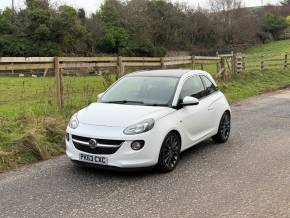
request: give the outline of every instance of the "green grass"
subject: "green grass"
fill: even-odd
[[[264,70],[263,72],[259,71],[255,71],[249,72],[245,74],[240,75],[231,81],[227,82],[218,82],[218,84],[221,89],[225,94],[230,103],[236,102],[240,100],[244,99],[248,97],[258,95],[262,93],[279,89],[284,87],[290,84],[290,70],[275,70],[277,71],[269,70]]]
[[[112,78],[106,80],[100,76],[89,76],[85,77],[64,77],[64,95],[65,103],[63,111],[59,111],[56,106],[55,89],[54,85],[55,81],[53,77],[43,78],[0,77],[0,172],[8,169],[15,168],[20,165],[31,163],[36,161],[49,159],[64,152],[64,140],[65,128],[69,118],[74,112],[96,100],[97,94],[103,91],[113,80]]]
[[[265,53],[279,53],[290,52],[290,40],[283,40],[279,41],[274,41],[266,44],[262,44],[249,48],[242,52],[248,54]]]
[[[6,77],[0,77],[0,93],[0,101],[1,105],[0,110],[0,114],[5,114],[5,116],[13,116],[23,110],[32,112],[38,114],[57,112],[55,94],[55,79],[50,77],[46,78],[28,78]],[[104,79],[100,76],[90,76],[88,77],[64,77],[64,88],[65,110],[77,109],[95,99],[96,99],[96,94],[104,90]]]
[[[43,78],[34,78],[0,77],[0,172],[33,162],[49,159],[64,152],[64,140],[65,128],[69,118],[74,112],[94,101],[98,93],[102,92],[110,83],[114,81],[114,77],[105,78],[101,76],[87,76],[85,77],[64,77],[64,97],[65,103],[64,108],[61,112],[56,108],[55,87],[55,81],[53,77]],[[290,84],[290,70],[276,70],[256,70],[239,75],[227,82],[218,81],[219,86],[231,103],[236,102],[242,99],[286,86]],[[289,50],[290,40],[285,40],[257,46],[246,50],[247,54],[266,52],[276,53]],[[205,64],[203,69],[216,76],[216,64]],[[201,65],[197,64],[195,69],[201,69]],[[189,68],[192,66],[183,66]]]

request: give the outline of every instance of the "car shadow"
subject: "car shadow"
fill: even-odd
[[[144,169],[138,170],[127,170],[129,171],[123,170],[115,170],[101,169],[90,167],[80,166],[70,162],[71,168],[70,166],[71,173],[80,177],[84,177],[91,176],[99,178],[116,179],[142,179],[145,177],[168,176],[175,172],[175,171],[180,169],[185,164],[200,154],[206,152],[204,151],[210,152],[210,150],[218,148],[222,144],[217,144],[213,142],[213,141],[209,139],[198,144],[182,152],[180,158],[179,163],[177,169],[171,173],[161,173],[153,168]]]
[[[218,147],[223,144],[218,144],[213,141],[214,140],[208,139],[204,141],[199,143],[188,149],[182,152],[180,156],[180,162],[184,161],[189,158],[192,158],[192,155],[198,155],[200,153],[205,152],[203,151],[208,150],[210,153],[210,150],[218,148]]]

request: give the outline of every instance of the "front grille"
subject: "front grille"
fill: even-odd
[[[100,139],[83,137],[81,136],[72,135],[72,140],[75,147],[77,149],[84,152],[94,154],[114,154],[120,147],[124,141],[120,140]],[[89,142],[91,139],[95,139],[97,142],[99,146],[92,148],[89,146]]]

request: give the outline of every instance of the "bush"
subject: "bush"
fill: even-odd
[[[285,17],[277,16],[276,16],[272,14],[267,14],[263,17],[262,24],[262,28],[263,32],[270,33],[272,34],[274,38],[277,38],[280,31],[288,27],[289,24],[287,22]]]
[[[101,41],[100,45],[98,46],[100,50],[110,53],[119,54],[121,50],[122,50],[128,46],[128,39],[129,37],[127,32],[123,28],[117,27],[110,27],[105,30],[105,33],[103,38]]]
[[[132,45],[125,48],[121,50],[119,54],[123,56],[133,56],[150,57],[162,57],[166,55],[166,49],[161,47],[155,47],[149,42],[144,42],[144,43],[137,45]]]
[[[273,37],[271,33],[267,32],[264,32],[262,31],[257,33],[258,38],[263,42],[261,43],[265,43],[273,40]]]
[[[8,35],[3,35],[5,36],[0,36],[0,56],[58,56],[62,55],[61,49],[60,49],[58,44],[51,42],[34,43],[34,42],[27,39],[12,36]]]

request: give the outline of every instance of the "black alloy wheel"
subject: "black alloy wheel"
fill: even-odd
[[[229,112],[225,112],[222,117],[220,123],[218,133],[214,136],[212,137],[215,142],[218,143],[224,143],[229,139],[231,128],[231,118]]]
[[[169,172],[173,170],[176,166],[178,162],[179,158],[181,145],[181,141],[179,136],[178,134],[174,132],[170,132],[165,138],[163,142],[159,156],[159,160],[157,166],[160,171],[165,172]]]

